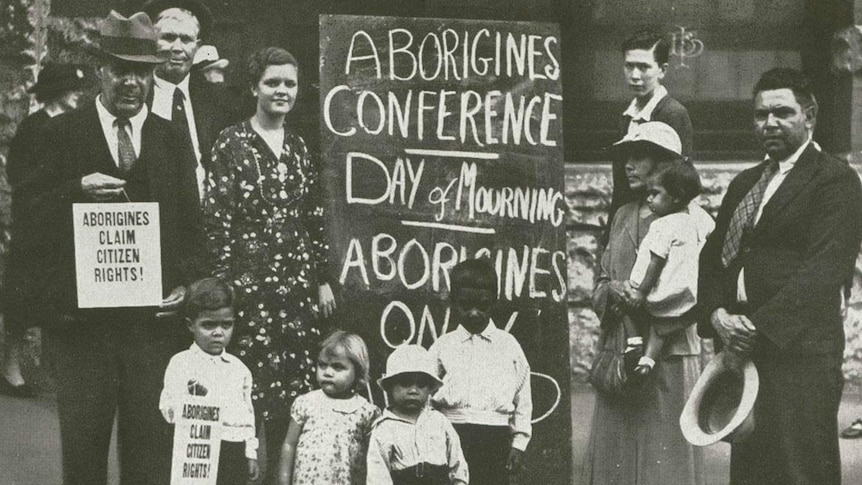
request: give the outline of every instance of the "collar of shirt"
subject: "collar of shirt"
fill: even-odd
[[[633,99],[628,107],[623,114],[623,116],[629,116],[633,121],[644,122],[651,121],[652,113],[657,105],[668,93],[667,89],[662,85],[658,85],[654,91],[651,98],[644,107],[640,110],[637,109],[637,99]]]
[[[186,75],[182,81],[178,84],[174,84],[166,80],[160,78],[156,75],[154,75],[154,89],[161,91],[167,95],[171,101],[172,106],[174,91],[178,86],[183,93],[186,101],[189,100],[189,75]]]
[[[805,142],[793,153],[785,159],[778,162],[779,167],[778,170],[780,174],[787,174],[795,165],[801,155],[810,144],[812,144],[816,150],[821,151],[820,147],[816,142],[811,139],[811,135],[809,135]],[[769,156],[765,155],[764,160],[769,160]]]
[[[117,117],[110,113],[104,106],[101,101],[101,94],[95,100],[97,112],[104,137],[115,165],[119,166],[118,139],[118,135],[115,123]],[[142,141],[142,127],[149,113],[147,106],[144,104],[139,112],[129,119],[130,123],[131,139],[134,150],[137,156],[140,156]]]
[[[392,420],[401,422],[413,425],[414,424],[418,425],[421,420],[427,415],[427,405],[426,408],[422,410],[414,423],[404,418],[397,415],[388,408],[384,409],[380,416],[375,420],[375,424],[387,420]]]
[[[476,336],[480,337],[490,342],[492,341],[493,330],[497,329],[490,320],[486,327],[481,332],[477,334],[473,334],[466,330],[463,325],[459,325],[455,332],[458,332],[459,339],[461,342],[465,342]]]
[[[198,346],[196,342],[193,342],[190,347],[190,349],[194,354],[198,358],[202,360],[207,360],[216,363],[229,363],[229,360],[225,354],[224,350],[218,355],[213,355],[206,352]]]

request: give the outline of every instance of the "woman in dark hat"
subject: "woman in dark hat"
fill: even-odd
[[[24,119],[19,125],[15,136],[10,144],[8,161],[6,165],[7,177],[13,191],[12,207],[13,225],[13,234],[4,282],[2,307],[6,336],[2,378],[0,378],[0,394],[26,398],[35,397],[35,392],[25,381],[21,373],[19,358],[27,328],[40,324],[34,308],[29,305],[26,298],[29,277],[33,260],[27,255],[26,230],[29,217],[20,201],[25,197],[21,192],[22,183],[37,165],[38,161],[35,156],[35,149],[42,141],[40,132],[46,123],[53,117],[76,108],[81,97],[88,84],[83,68],[75,65],[50,63],[44,66],[38,76],[38,80],[28,91],[43,105],[42,109]]]

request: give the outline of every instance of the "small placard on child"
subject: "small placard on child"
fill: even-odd
[[[171,478],[171,485],[215,485],[217,480],[222,429],[220,417],[220,407],[215,399],[189,395],[184,398],[182,406],[176,409]]]
[[[158,202],[139,203],[81,203],[73,204],[74,233],[78,308],[134,307],[160,305],[162,297],[160,231]]]

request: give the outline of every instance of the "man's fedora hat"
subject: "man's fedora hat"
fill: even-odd
[[[377,382],[380,387],[385,391],[388,387],[392,379],[401,374],[412,373],[426,374],[436,387],[442,385],[442,381],[437,376],[437,366],[428,351],[419,345],[402,345],[394,350],[387,360],[386,373]]]
[[[39,72],[37,82],[28,89],[28,92],[44,98],[50,98],[70,92],[84,89],[87,85],[85,78],[84,70],[79,66],[70,64],[48,63]]]
[[[707,365],[697,382],[680,416],[680,427],[685,438],[692,444],[698,446],[706,446],[721,441],[731,442],[742,441],[753,431],[755,423],[753,411],[759,388],[759,377],[754,364],[749,360],[743,363],[734,364],[731,359],[738,358],[723,351]]]
[[[626,134],[623,138],[612,145],[609,149],[614,152],[629,152],[639,146],[647,146],[653,149],[657,149],[669,156],[675,158],[681,157],[682,149],[681,141],[679,135],[672,127],[665,123],[656,121],[651,121],[637,125],[630,133]]]
[[[197,19],[200,26],[199,38],[204,39],[208,37],[214,23],[214,17],[212,11],[202,1],[196,0],[149,0],[144,3],[141,9],[151,17],[156,23],[159,15],[162,11],[172,8],[177,8],[184,9],[192,13]]]
[[[216,69],[225,69],[229,64],[229,60],[220,58],[216,47],[211,45],[204,45],[199,48],[194,57],[193,65],[193,69],[199,70]]]
[[[98,56],[119,59],[130,62],[150,64],[159,64],[165,62],[166,58],[157,53],[157,34],[148,15],[140,11],[127,19],[113,9],[101,24],[99,46],[94,52]]]

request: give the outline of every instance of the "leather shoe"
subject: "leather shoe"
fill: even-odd
[[[33,388],[27,384],[13,385],[3,376],[0,380],[0,395],[12,397],[29,399],[36,398],[37,394]]]

